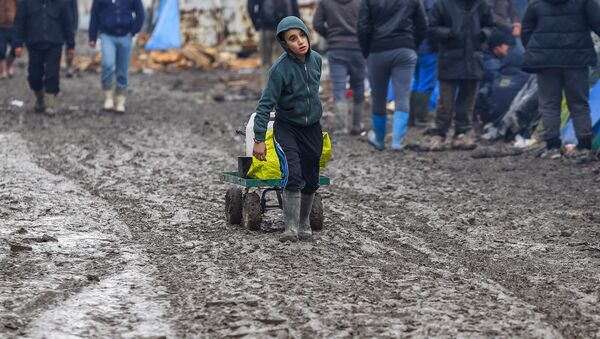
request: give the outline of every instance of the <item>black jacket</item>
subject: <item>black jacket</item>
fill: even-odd
[[[293,16],[300,17],[297,0],[247,0],[247,7],[249,15],[256,30],[262,30],[262,29],[275,31],[279,22],[284,18],[288,16]]]
[[[408,48],[416,50],[426,36],[427,28],[427,17],[421,0],[363,0],[360,9],[357,29],[359,42],[363,54],[366,58],[370,52],[377,52],[401,48]]]
[[[313,18],[313,27],[320,35],[326,38],[328,49],[347,49],[360,50],[356,30],[360,5],[361,0],[321,0],[318,5]]]
[[[15,19],[15,47],[22,47],[24,43],[31,47],[40,47],[44,48],[50,45],[61,45],[66,42],[67,48],[73,49],[75,45],[74,38],[74,32],[72,28],[72,22],[70,10],[66,1],[62,0],[20,0]]]
[[[522,25],[522,40],[526,50],[523,68],[529,72],[535,72],[541,69],[550,68],[579,68],[597,65],[597,58],[590,32],[593,31],[600,35],[600,3],[596,0],[532,0],[527,8]]]
[[[490,9],[484,0],[437,0],[430,14],[430,37],[438,47],[438,79],[443,80],[481,80],[483,76],[483,57],[482,46],[494,27],[494,20]]]

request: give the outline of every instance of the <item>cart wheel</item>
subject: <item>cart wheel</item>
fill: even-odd
[[[254,192],[245,194],[243,199],[242,218],[242,222],[244,227],[250,230],[259,230],[262,219],[260,197],[257,193]]]
[[[310,225],[312,230],[317,231],[322,230],[324,221],[323,206],[321,197],[317,192],[315,194],[312,207],[310,215]]]
[[[231,225],[239,225],[242,220],[242,190],[234,187],[229,189],[226,193],[225,200],[225,211],[226,221]]]

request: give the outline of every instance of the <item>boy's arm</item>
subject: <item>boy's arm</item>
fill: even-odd
[[[27,31],[26,27],[27,27],[26,21],[27,17],[27,3],[25,0],[21,0],[18,5],[15,17],[14,25],[15,43],[15,48],[22,48],[26,37]]]
[[[271,70],[266,88],[264,89],[256,109],[256,113],[254,121],[254,127],[255,139],[258,141],[265,141],[265,136],[271,112],[279,100],[283,84],[283,80],[281,76],[277,71]]]
[[[585,7],[585,13],[588,24],[590,30],[595,31],[596,35],[600,36],[600,3],[596,0],[587,0]]]
[[[322,1],[320,1],[315,12],[313,19],[313,26],[316,32],[320,34],[321,36],[326,37],[326,19],[325,14],[323,8]]]
[[[131,34],[133,36],[139,33],[142,27],[145,17],[145,13],[143,5],[141,1],[142,0],[135,0],[134,3],[134,7],[135,19]]]
[[[535,9],[533,7],[536,3],[529,3],[526,9],[522,23],[522,28],[521,37],[523,45],[526,48],[533,32],[537,25],[537,17]]]
[[[370,50],[370,44],[372,32],[372,24],[370,18],[370,0],[362,0],[361,5],[359,11],[357,26],[357,32],[359,43],[362,53],[365,58],[369,56],[368,55]]]

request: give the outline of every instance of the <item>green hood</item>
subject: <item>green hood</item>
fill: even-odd
[[[303,31],[306,35],[308,39],[309,47],[309,52],[311,47],[310,42],[310,36],[309,31],[307,27],[301,19],[295,16],[288,16],[280,21],[277,27],[277,39],[280,44],[285,51],[289,54],[290,52],[286,45],[285,41],[283,39],[283,33],[291,29],[299,29]]]

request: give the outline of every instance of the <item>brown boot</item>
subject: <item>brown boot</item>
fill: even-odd
[[[471,150],[475,149],[477,145],[476,144],[472,136],[471,136],[467,134],[459,134],[454,137],[453,138],[451,144],[452,149],[459,150]]]
[[[443,151],[445,150],[444,139],[443,137],[439,136],[436,135],[431,138],[428,148],[429,151],[434,152],[438,152]]]

